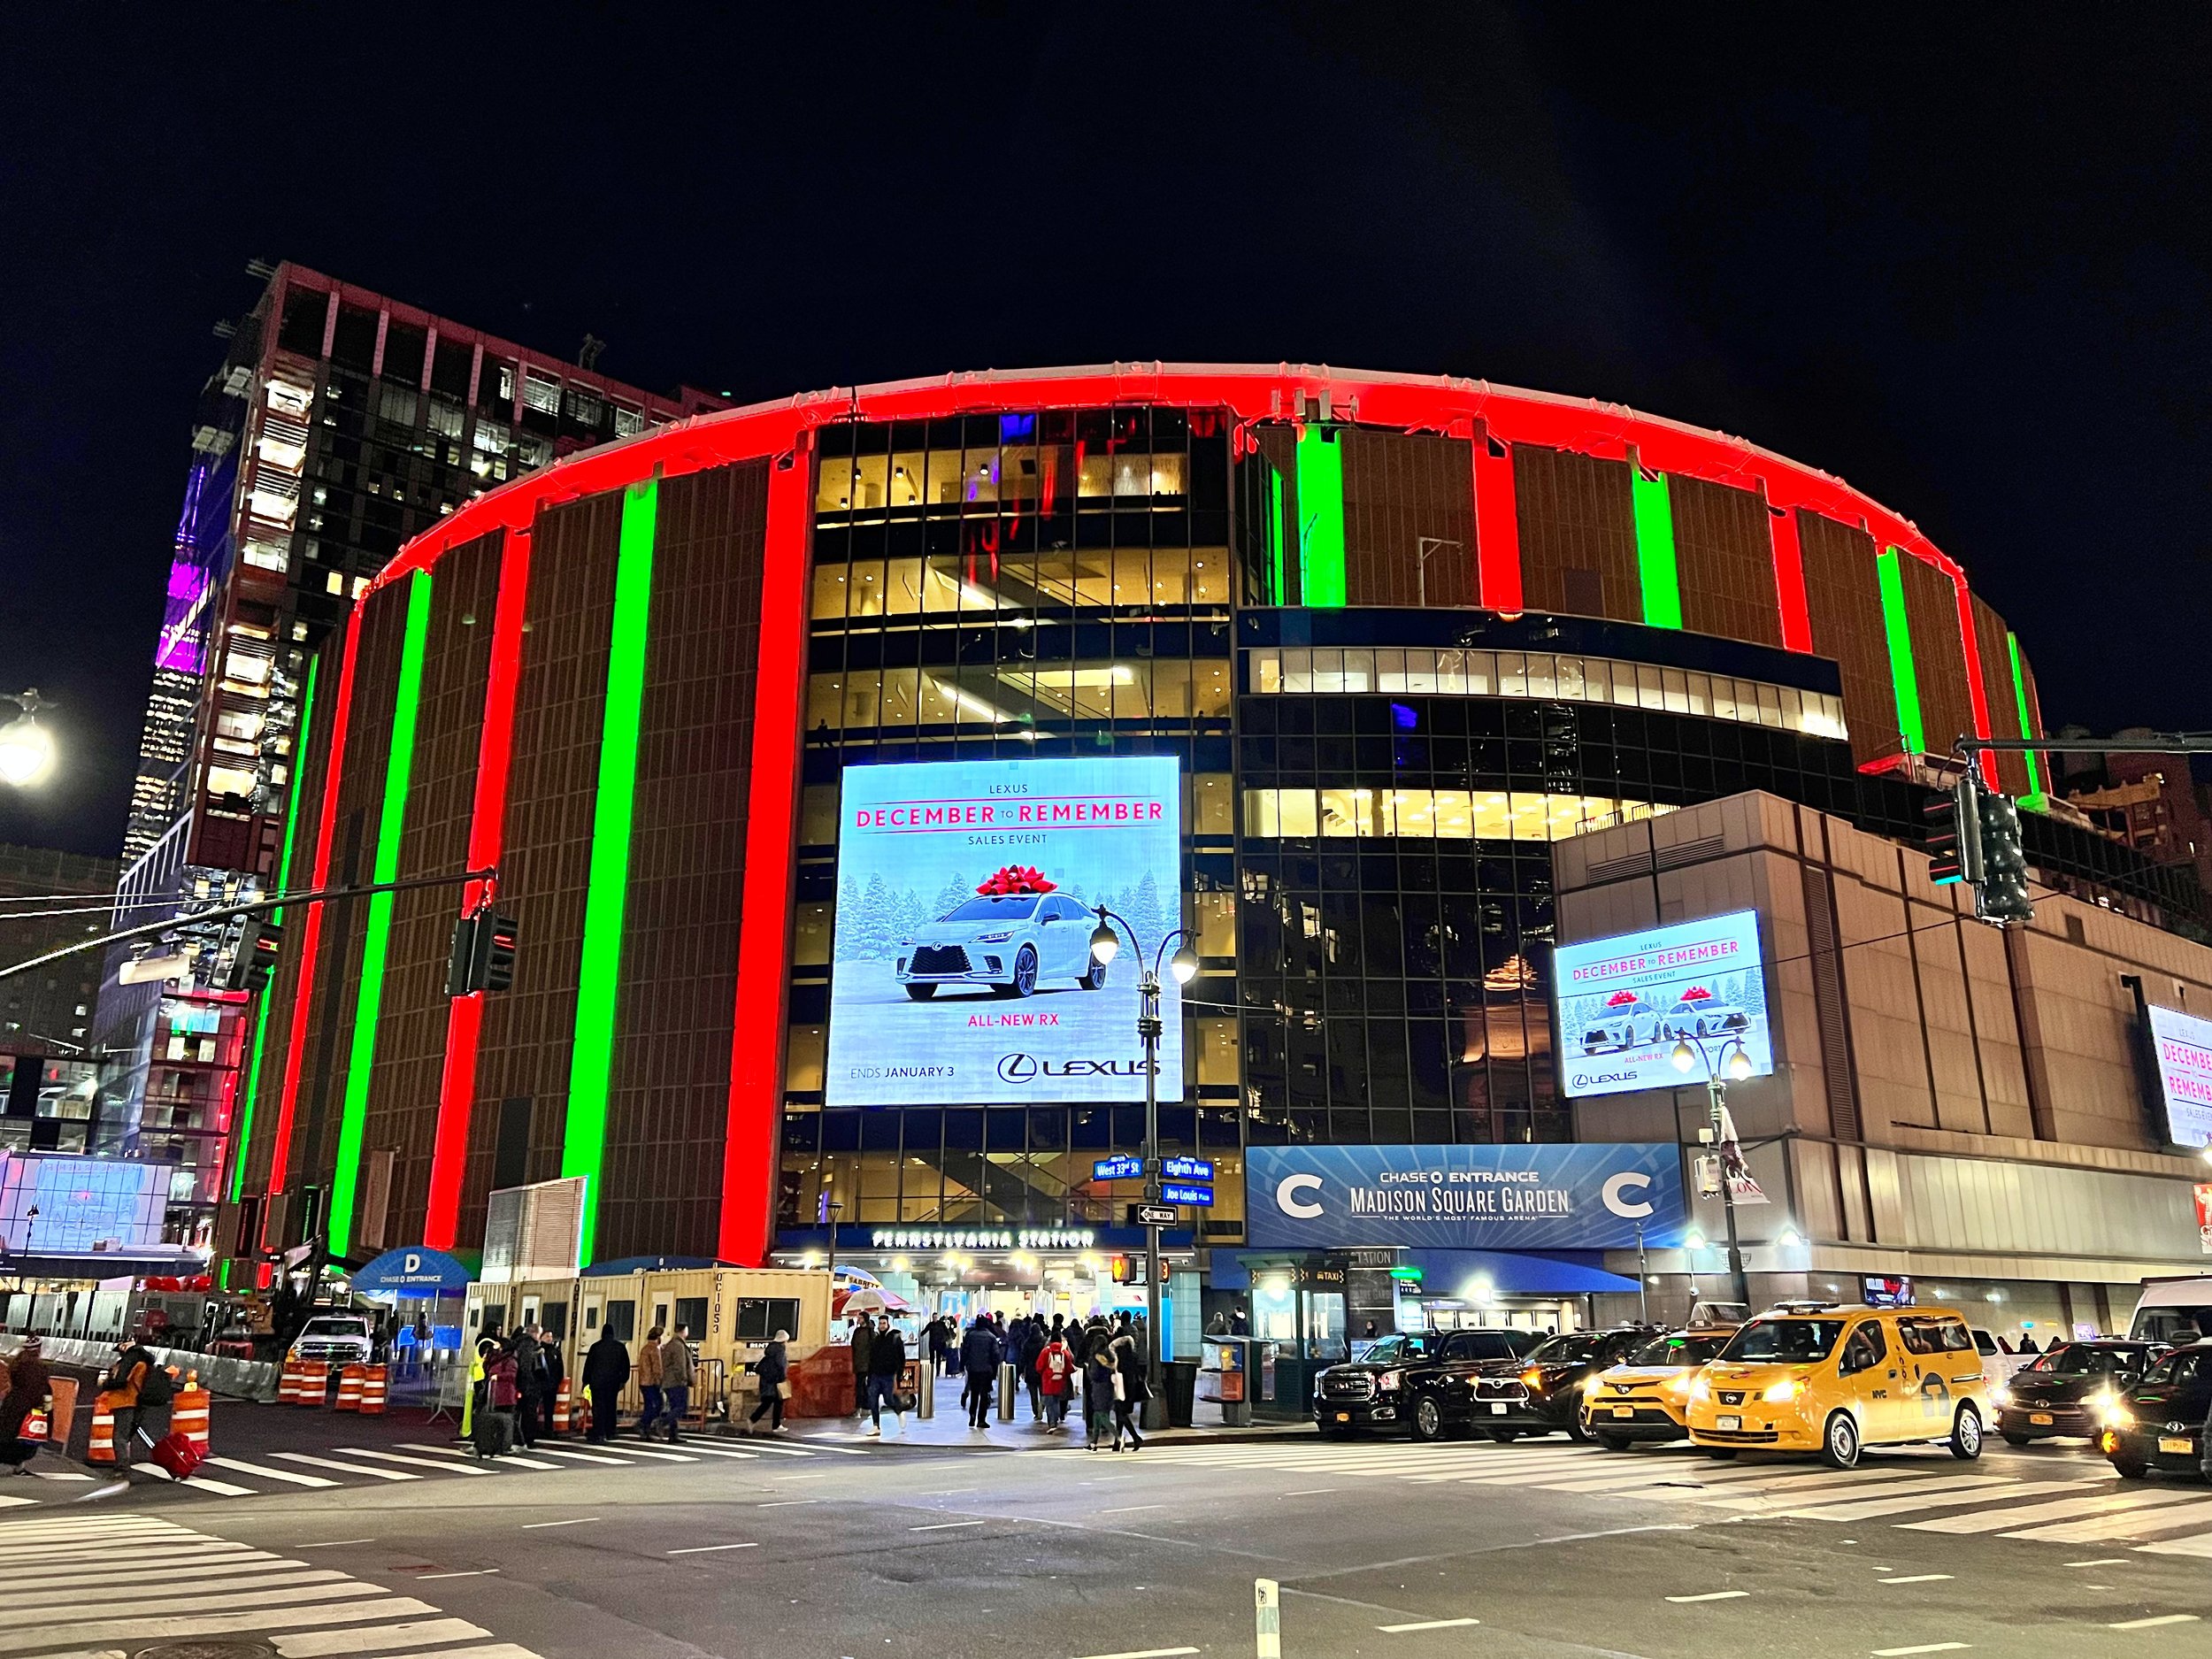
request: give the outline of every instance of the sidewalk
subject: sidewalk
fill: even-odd
[[[1001,1422],[995,1409],[986,1429],[970,1428],[956,1386],[939,1390],[932,1418],[909,1413],[894,1427],[891,1414],[886,1413],[881,1438],[869,1434],[866,1417],[787,1418],[782,1438],[796,1444],[820,1442],[849,1446],[893,1446],[1002,1452],[1081,1448],[1085,1436],[1079,1416],[1071,1412],[1064,1426],[1055,1432],[1031,1419],[1026,1397],[1016,1400],[1013,1419]],[[1145,1431],[1146,1443],[1179,1444],[1272,1440],[1286,1437],[1314,1437],[1312,1422],[1260,1422],[1233,1426],[1220,1423],[1213,1402],[1198,1402],[1195,1412],[1201,1420],[1189,1428]]]

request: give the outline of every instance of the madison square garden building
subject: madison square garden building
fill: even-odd
[[[1094,1165],[1143,1139],[1135,964],[1181,926],[1202,968],[1169,1002],[1159,1086],[1164,1148],[1213,1163],[1215,1200],[1170,1236],[1226,1286],[1242,1282],[1247,1160],[1279,1147],[1517,1147],[1571,1141],[1576,1122],[1552,1016],[1554,842],[1754,788],[1916,844],[1927,771],[1960,734],[2039,734],[2034,683],[2020,641],[1914,525],[1831,476],[1731,438],[1610,406],[1460,380],[1322,370],[1156,365],[970,375],[816,395],[698,418],[589,451],[473,500],[403,550],[319,650],[307,689],[283,854],[288,891],[497,868],[497,901],[521,929],[512,989],[449,1000],[448,941],[478,883],[292,908],[251,1061],[227,1242],[241,1256],[326,1233],[336,1254],[480,1244],[495,1187],[584,1176],[588,1260],[661,1254],[749,1262],[819,1248],[833,1217],[846,1254],[965,1244],[971,1280],[1019,1276],[1025,1247],[1120,1248],[1139,1182],[1094,1179]],[[2146,915],[2194,902],[2109,843],[2026,813],[2038,867]],[[1984,757],[1988,781],[2038,804],[2039,757]],[[1136,935],[1102,974],[1085,949],[1102,902]]]

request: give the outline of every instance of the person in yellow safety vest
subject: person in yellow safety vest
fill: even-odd
[[[473,1415],[486,1380],[486,1356],[495,1345],[495,1340],[488,1336],[479,1339],[469,1368],[459,1435],[465,1441],[472,1434]]]

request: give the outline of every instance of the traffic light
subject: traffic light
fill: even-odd
[[[1924,842],[1930,859],[1929,878],[1939,886],[1962,882],[1978,887],[1983,877],[1983,859],[1977,807],[1979,785],[1970,772],[1962,775],[1950,789],[1926,801],[1922,810],[1929,821]]]
[[[2024,925],[2032,919],[2033,909],[2018,811],[2016,803],[2005,795],[1977,787],[1974,795],[1975,826],[1981,870],[1976,887],[1976,916],[2000,926]]]
[[[512,916],[486,907],[462,917],[454,926],[446,992],[452,998],[483,992],[503,992],[511,987],[517,953],[518,924]]]
[[[230,961],[224,987],[230,990],[250,990],[258,995],[266,991],[275,969],[282,938],[282,927],[264,915],[248,917],[238,944]]]

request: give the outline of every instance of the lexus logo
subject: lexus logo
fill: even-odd
[[[1063,1061],[1043,1060],[1025,1053],[1013,1053],[1003,1056],[997,1065],[998,1075],[1008,1083],[1028,1084],[1041,1078],[1103,1077],[1141,1077],[1146,1071],[1142,1061],[1074,1058]]]
[[[1002,1079],[1011,1083],[1025,1084],[1033,1081],[1038,1073],[1038,1064],[1033,1056],[1020,1052],[1004,1056],[997,1066],[998,1073]]]

